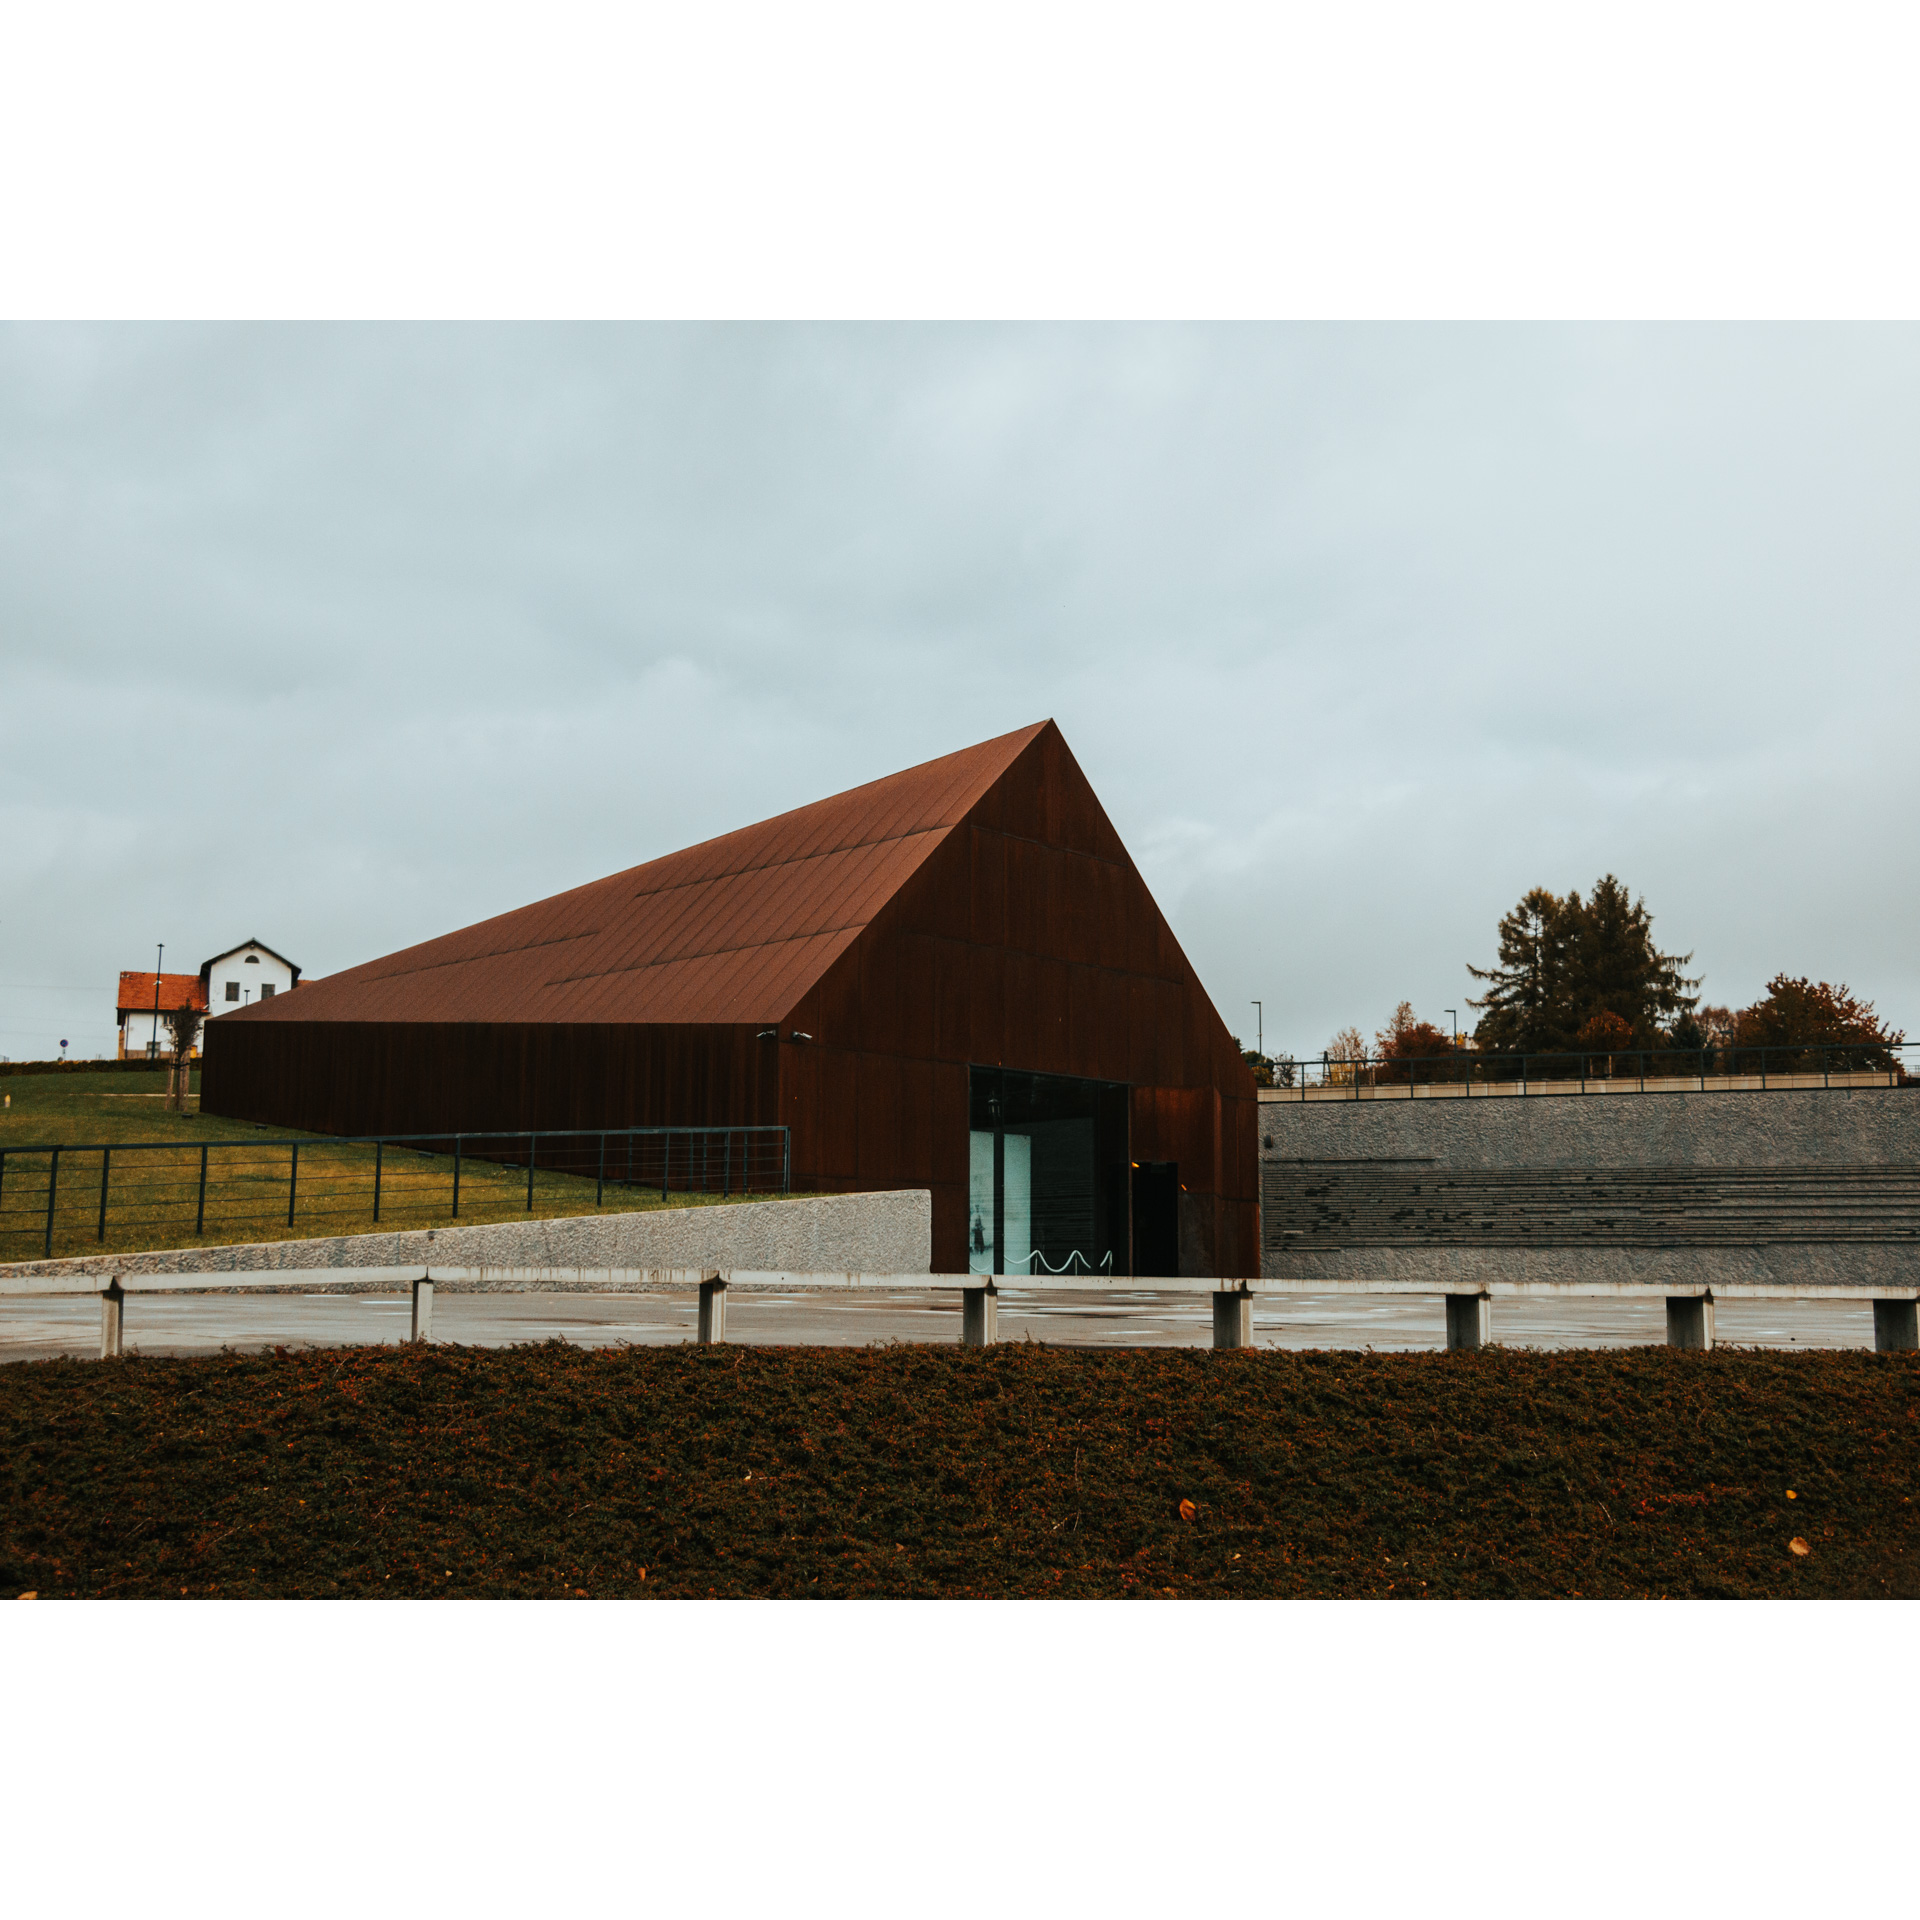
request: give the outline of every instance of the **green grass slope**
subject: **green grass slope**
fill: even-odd
[[[0,1109],[0,1263],[200,1246],[267,1242],[376,1231],[547,1219],[778,1198],[778,1194],[706,1194],[619,1184],[617,1147],[604,1191],[594,1177],[591,1147],[577,1147],[585,1174],[537,1168],[529,1207],[525,1170],[494,1165],[469,1152],[462,1166],[459,1217],[452,1213],[453,1163],[450,1154],[388,1149],[382,1158],[380,1219],[374,1219],[375,1149],[165,1107],[165,1070],[4,1077],[0,1082],[12,1104]],[[105,1221],[99,1207],[103,1155],[81,1150],[133,1143],[175,1142],[175,1152],[129,1151],[109,1156]],[[49,1160],[19,1148],[61,1145],[51,1244],[46,1233]],[[289,1138],[303,1142],[289,1222]],[[203,1210],[198,1189],[201,1143],[214,1143]]]
[[[83,1596],[1606,1596],[1910,1596],[1920,1592],[1920,1526],[1914,1504],[1920,1361],[1915,1355],[1609,1352],[1377,1355],[1053,1350],[636,1348],[589,1351],[552,1344],[500,1352],[438,1347],[23,1365],[0,1369],[0,1591]]]

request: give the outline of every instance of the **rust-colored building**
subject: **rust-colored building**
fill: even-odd
[[[1257,1103],[1251,1075],[1056,726],[1050,720],[227,1014],[208,1029],[203,1111],[340,1134],[782,1123],[791,1129],[794,1190],[825,1192],[927,1186],[933,1194],[934,1267],[941,1271],[1096,1270],[1257,1276]]]

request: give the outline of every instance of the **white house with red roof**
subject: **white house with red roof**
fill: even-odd
[[[165,1018],[169,1012],[188,1006],[210,1017],[292,990],[299,982],[301,967],[254,939],[204,961],[197,974],[155,973],[151,971],[121,971],[116,1008],[119,1058],[158,1057],[170,1051],[171,1041]]]

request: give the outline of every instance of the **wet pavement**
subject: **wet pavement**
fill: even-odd
[[[126,1305],[125,1340],[128,1351],[175,1355],[290,1345],[397,1344],[410,1329],[410,1298],[394,1295],[135,1295]],[[559,1338],[583,1345],[668,1344],[693,1339],[697,1307],[692,1295],[440,1293],[434,1304],[433,1331],[437,1341],[490,1347]],[[957,1292],[846,1295],[734,1293],[726,1306],[728,1340],[743,1345],[864,1345],[887,1342],[958,1343],[961,1301]],[[1001,1341],[1028,1339],[1082,1348],[1211,1345],[1210,1303],[1203,1297],[1008,1291],[1002,1294],[998,1317]],[[1256,1346],[1291,1349],[1431,1350],[1444,1346],[1444,1307],[1438,1296],[1257,1297],[1252,1322]],[[1493,1334],[1498,1344],[1540,1348],[1660,1345],[1665,1337],[1663,1301],[1599,1298],[1494,1301]],[[1872,1313],[1869,1303],[1783,1300],[1716,1303],[1716,1340],[1723,1346],[1872,1348]],[[0,1361],[98,1354],[100,1309],[93,1297],[0,1300]]]

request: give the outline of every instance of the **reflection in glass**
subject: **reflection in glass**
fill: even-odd
[[[1127,1271],[1127,1089],[1122,1085],[974,1067],[970,1075],[969,1272],[1088,1273]]]

